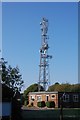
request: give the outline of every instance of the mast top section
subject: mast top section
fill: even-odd
[[[42,36],[47,36],[48,26],[48,20],[46,18],[42,18],[42,21],[40,22],[42,34]]]

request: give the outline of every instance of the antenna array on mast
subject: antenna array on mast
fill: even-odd
[[[49,77],[50,76],[49,73],[49,59],[53,58],[52,57],[51,55],[48,55],[48,50],[49,48],[47,40],[48,38],[47,31],[48,33],[48,20],[45,18],[44,17],[40,23],[41,27],[41,33],[42,41],[40,51],[40,58],[39,73],[39,78],[38,87],[38,91],[41,91],[41,85],[44,89],[44,91],[46,91],[48,87],[50,82]]]

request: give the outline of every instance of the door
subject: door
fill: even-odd
[[[50,100],[49,99],[49,96],[46,96],[46,101]]]

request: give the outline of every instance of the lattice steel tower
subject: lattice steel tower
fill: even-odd
[[[49,59],[53,58],[52,57],[51,55],[48,55],[48,50],[49,48],[47,38],[48,40],[48,34],[47,36],[48,28],[48,20],[45,18],[44,17],[40,23],[41,27],[41,37],[42,39],[40,51],[40,58],[39,73],[39,78],[38,87],[38,91],[41,91],[40,87],[41,88],[40,86],[43,86],[45,92],[47,89],[48,89],[50,81],[49,78],[50,80],[49,73]]]

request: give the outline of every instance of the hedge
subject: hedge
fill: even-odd
[[[54,108],[55,106],[55,102],[53,101],[47,101],[46,104],[47,107],[50,108]]]
[[[45,107],[45,101],[41,101],[37,103],[37,106],[40,107]]]

